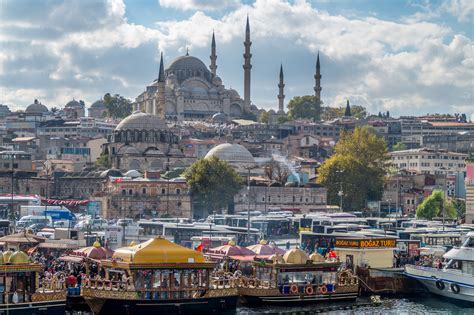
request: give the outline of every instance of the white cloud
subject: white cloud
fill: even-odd
[[[240,0],[159,0],[159,2],[162,7],[169,8],[186,11],[191,10],[200,10],[209,11],[220,10],[231,7],[236,7],[240,4]]]
[[[284,61],[287,101],[293,96],[312,93],[315,52],[321,51],[323,78],[323,99],[327,105],[341,106],[348,96],[354,104],[367,106],[371,113],[389,109],[392,113],[450,111],[472,104],[472,80],[474,72],[473,42],[467,37],[456,33],[445,25],[413,20],[406,22],[394,22],[372,17],[348,17],[317,10],[305,1],[258,0],[253,5],[239,5],[218,18],[199,11],[182,20],[157,21],[151,27],[128,22],[125,16],[125,6],[121,0],[109,0],[105,2],[75,1],[45,6],[42,20],[31,14],[15,18],[0,12],[0,103],[25,107],[36,97],[49,105],[60,106],[74,97],[91,103],[106,92],[119,93],[133,99],[157,73],[158,50],[165,50],[165,63],[189,46],[192,54],[208,57],[211,31],[215,29],[218,48],[218,71],[227,86],[231,86],[242,92],[242,45],[246,14],[250,15],[253,46],[252,98],[255,104],[269,108],[276,106],[276,81],[279,62]],[[20,10],[10,1],[11,13]],[[69,18],[61,20],[61,14]]]
[[[470,0],[448,0],[443,3],[442,8],[446,11],[454,16],[461,22],[470,22],[472,25],[472,21],[474,10],[474,1]]]

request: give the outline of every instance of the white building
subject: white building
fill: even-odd
[[[465,161],[469,155],[443,150],[436,150],[425,148],[421,148],[419,149],[414,149],[390,152],[389,154],[391,159],[392,165],[399,170],[416,171],[417,173],[438,175],[441,174],[449,174],[453,173],[464,172],[465,168]]]

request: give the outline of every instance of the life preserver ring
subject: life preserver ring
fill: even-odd
[[[440,290],[444,290],[445,286],[445,285],[442,280],[437,280],[435,284],[436,284],[436,287]]]
[[[459,294],[460,290],[460,288],[458,284],[454,283],[453,282],[450,286],[451,290],[454,294]]]
[[[328,290],[326,286],[324,285],[323,285],[319,288],[321,288],[321,293],[323,294],[327,294]]]
[[[305,292],[307,295],[312,295],[314,294],[314,290],[312,286],[308,285],[307,287],[306,285]]]
[[[290,287],[290,293],[294,294],[298,293],[298,286],[296,284],[292,284]]]

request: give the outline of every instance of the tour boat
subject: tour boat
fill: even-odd
[[[474,303],[474,232],[469,232],[464,242],[461,247],[455,247],[442,256],[447,262],[443,268],[408,265],[405,266],[405,274],[409,277],[417,279],[431,293],[459,301],[464,301],[470,303]]]
[[[100,264],[103,269],[98,272],[98,276],[86,278],[80,292],[95,315],[106,314],[174,314],[193,313],[197,314],[208,313],[220,313],[230,310],[235,310],[238,298],[238,291],[232,279],[217,282],[213,277],[213,271],[217,264],[205,261],[201,252],[186,248],[171,242],[161,237],[157,237],[140,244],[117,249],[113,255],[112,259],[101,260]]]
[[[0,308],[0,314],[23,315],[38,315],[42,314],[63,315],[65,311],[66,295],[64,277],[60,272],[50,279],[43,279],[41,289],[39,286],[39,274],[42,270],[42,265],[35,263],[31,263],[29,258],[24,252],[20,251],[15,252],[7,251],[0,254],[0,295],[1,299]]]
[[[253,277],[240,276],[239,287],[239,293],[248,304],[273,304],[277,305],[290,304],[318,303],[323,301],[344,300],[353,300],[357,298],[359,286],[357,277],[353,275],[351,270],[340,270],[341,263],[333,258],[330,262],[318,254],[313,254],[309,256],[303,251],[299,249],[290,249],[283,256],[276,254],[267,259],[258,259],[254,260]]]

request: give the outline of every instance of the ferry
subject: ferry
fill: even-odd
[[[458,301],[462,301],[474,304],[474,232],[469,232],[464,242],[461,247],[455,247],[442,256],[448,261],[443,268],[425,267],[421,266],[409,265],[405,265],[405,274],[409,277],[417,279],[430,293],[438,295]]]
[[[61,315],[65,314],[66,294],[64,278],[65,280],[65,275],[59,273],[50,279],[43,279],[40,287],[39,275],[42,270],[42,265],[35,263],[31,263],[28,255],[21,251],[7,251],[0,254],[0,303],[0,314],[23,315],[37,315],[44,314]]]
[[[206,262],[202,253],[173,243],[161,237],[157,237],[137,245],[120,248],[114,252],[112,259],[100,260],[100,266],[105,269],[105,277],[86,278],[81,289],[82,295],[92,311],[95,315],[110,314],[188,314],[213,314],[235,310],[238,298],[237,288],[232,278],[216,281],[214,271],[216,264],[211,262]]]
[[[328,261],[317,253],[308,256],[303,250],[295,248],[287,251],[283,256],[276,254],[266,259],[255,259],[253,263],[253,276],[247,277],[241,274],[239,292],[246,303],[257,305],[265,304],[282,305],[317,303],[324,301],[347,300],[357,299],[359,287],[358,278],[354,276],[351,270],[341,269],[341,263],[335,259]]]

